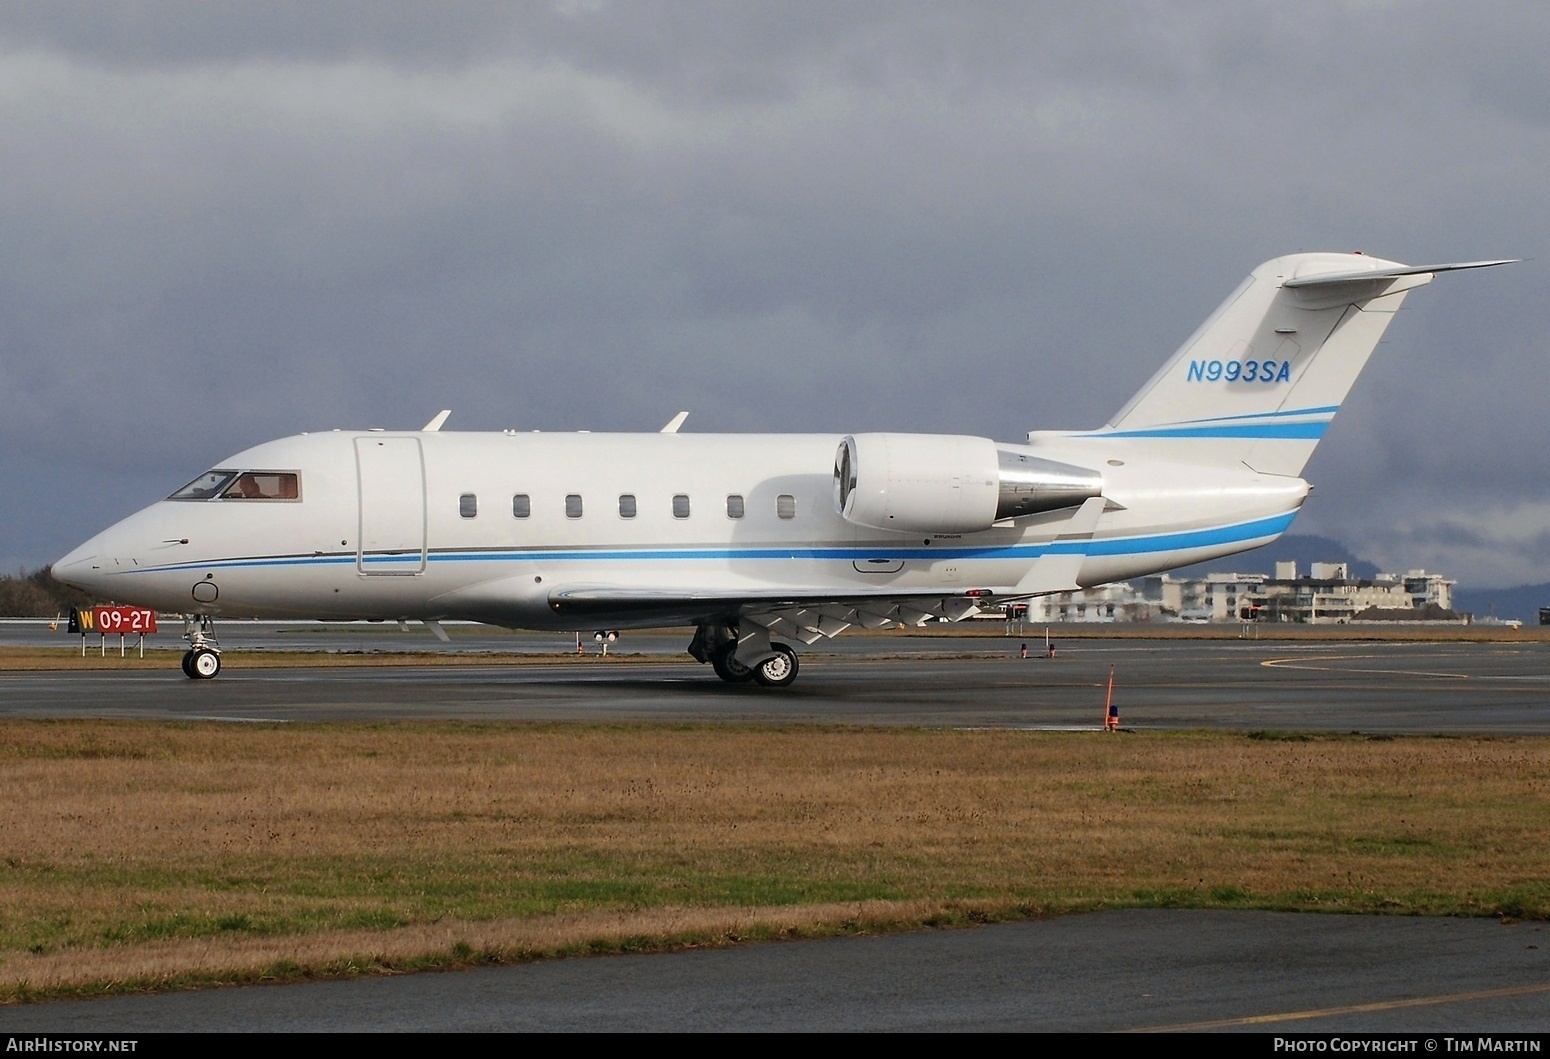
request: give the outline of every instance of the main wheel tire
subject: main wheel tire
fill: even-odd
[[[734,656],[735,644],[730,644],[712,654],[711,664],[718,677],[729,683],[743,683],[753,678],[755,674],[753,669],[736,660]]]
[[[220,656],[214,651],[207,648],[201,648],[193,651],[188,664],[188,668],[191,676],[197,679],[212,679],[219,673],[221,666]]]
[[[191,649],[182,656],[181,667],[186,677],[193,679],[197,679],[191,667],[191,662],[193,657],[194,651]]]
[[[753,669],[754,677],[761,685],[768,687],[787,687],[796,679],[799,666],[796,653],[792,648],[784,644],[775,643],[771,645],[776,654]]]

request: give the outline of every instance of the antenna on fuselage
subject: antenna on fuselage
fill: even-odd
[[[451,414],[451,409],[446,409],[439,412],[422,428],[422,432],[438,432]]]
[[[660,433],[669,434],[676,434],[686,419],[689,412],[686,410],[678,412],[660,431]]]

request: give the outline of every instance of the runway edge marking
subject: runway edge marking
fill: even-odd
[[[1407,676],[1467,680],[1471,678],[1468,674],[1424,671],[1351,668],[1331,666],[1317,666],[1305,664],[1310,662],[1356,660],[1381,657],[1377,655],[1341,655],[1294,657],[1263,660],[1259,663],[1262,667],[1345,674],[1371,674],[1391,676]]]
[[[1245,1026],[1352,1014],[1377,1012],[1458,1002],[1489,999],[1550,992],[1550,983],[1538,984],[1464,993],[1376,1002],[1338,1007],[1242,1017],[1182,1024],[1134,1029],[1124,1032],[1189,1032],[1237,1026]]]

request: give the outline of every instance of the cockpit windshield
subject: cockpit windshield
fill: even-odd
[[[236,470],[210,470],[175,492],[168,498],[172,500],[204,500],[219,496],[236,475]]]
[[[215,469],[204,474],[170,496],[170,500],[287,500],[294,501],[300,499],[299,475],[295,472],[249,470],[245,471]]]

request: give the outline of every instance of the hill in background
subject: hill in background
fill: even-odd
[[[1550,583],[1493,589],[1454,589],[1454,609],[1461,612],[1471,612],[1478,618],[1492,615],[1504,619],[1516,619],[1528,624],[1537,624],[1539,607],[1550,607]]]
[[[1312,562],[1343,562],[1348,564],[1350,575],[1357,579],[1372,579],[1381,571],[1377,565],[1358,557],[1335,539],[1314,535],[1289,534],[1268,545],[1224,558],[1180,568],[1170,572],[1176,578],[1199,578],[1213,572],[1259,573],[1272,576],[1277,561],[1296,561],[1299,576],[1307,576]]]

